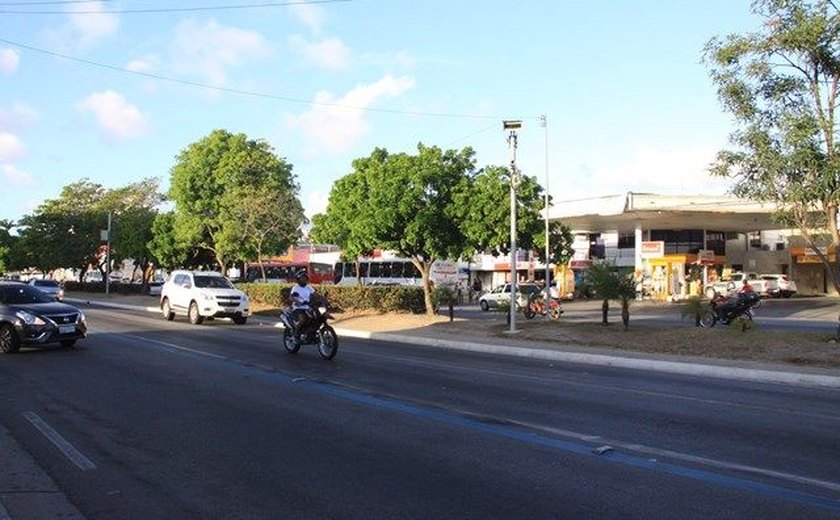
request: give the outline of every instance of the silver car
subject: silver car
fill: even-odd
[[[506,284],[498,286],[489,292],[482,295],[479,299],[479,305],[482,311],[486,311],[492,308],[498,307],[500,302],[510,302],[511,284]],[[529,299],[531,295],[540,291],[539,287],[532,283],[519,283],[517,286],[517,309],[523,307]]]

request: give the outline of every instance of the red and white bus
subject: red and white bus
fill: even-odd
[[[364,258],[357,262],[349,261],[336,263],[334,269],[334,284],[339,285],[408,285],[421,286],[422,279],[419,271],[410,260],[398,258]],[[431,280],[437,284],[453,285],[459,280],[458,267],[455,262],[437,260],[433,263],[430,275]]]
[[[295,275],[302,270],[307,273],[311,284],[333,284],[333,266],[327,263],[300,261],[278,260],[264,260],[261,267],[260,262],[250,262],[246,265],[245,282],[252,283],[266,282],[271,283],[295,283]]]

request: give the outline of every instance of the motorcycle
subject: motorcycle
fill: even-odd
[[[283,341],[285,349],[292,354],[296,354],[300,349],[302,345],[317,345],[319,355],[326,360],[334,359],[338,349],[338,337],[333,327],[328,324],[328,320],[334,319],[325,305],[313,309],[308,321],[303,325],[303,329],[296,335],[293,314],[294,310],[290,307],[281,312],[280,319],[284,326]]]
[[[547,315],[553,320],[559,320],[564,312],[561,305],[559,298],[551,297],[546,310],[545,296],[540,293],[534,293],[529,299],[528,304],[524,307],[523,312],[525,317],[530,320],[537,315]]]
[[[753,318],[753,310],[760,305],[760,297],[757,293],[750,291],[744,291],[728,296],[717,294],[712,299],[710,303],[711,308],[700,318],[700,325],[703,327],[714,327],[718,321],[727,326],[737,318],[742,317],[751,323]]]

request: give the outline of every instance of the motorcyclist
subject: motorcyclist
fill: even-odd
[[[316,311],[312,305],[318,296],[314,288],[309,283],[309,279],[308,274],[304,271],[300,271],[295,275],[296,285],[292,287],[290,295],[290,303],[292,310],[292,322],[297,338],[306,332],[307,327],[316,316]]]

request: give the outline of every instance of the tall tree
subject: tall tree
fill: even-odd
[[[378,247],[395,252],[411,261],[421,274],[427,313],[433,313],[429,273],[433,263],[439,259],[454,259],[467,256],[471,251],[459,225],[457,202],[459,193],[468,187],[467,179],[474,169],[474,154],[471,149],[443,151],[439,148],[418,144],[416,156],[405,153],[389,154],[385,149],[377,149],[368,157],[353,161],[354,172],[337,182],[333,188],[325,218],[316,219],[312,234],[316,237],[328,237],[343,248],[349,247],[354,254]]]
[[[833,287],[840,292],[840,232],[838,228],[838,209],[840,205],[840,163],[835,116],[840,75],[840,12],[835,2],[828,0],[755,0],[752,10],[765,22],[758,32],[712,39],[706,46],[705,59],[724,108],[733,115],[740,128],[730,136],[735,149],[720,151],[710,170],[713,174],[735,179],[733,191],[736,195],[776,204],[778,218],[782,226],[798,228],[807,243],[822,260],[830,274]],[[832,262],[825,249],[819,246],[833,246],[836,256]]]
[[[510,229],[510,193],[511,171],[508,167],[491,166],[470,177],[470,188],[461,192],[458,207],[460,214],[461,227],[466,238],[475,250],[488,252],[497,255],[510,253],[511,236]],[[544,205],[542,190],[535,177],[525,175],[519,177],[516,188],[517,248],[531,250],[535,248],[540,232],[545,228],[539,212]]]
[[[298,188],[290,164],[275,155],[272,148],[265,141],[248,139],[244,134],[232,134],[224,130],[214,130],[211,134],[190,145],[179,154],[176,163],[171,170],[171,186],[168,197],[175,203],[173,231],[185,241],[212,252],[218,266],[224,271],[230,262],[247,254],[254,246],[254,242],[245,239],[246,235],[237,216],[245,205],[241,199],[258,190],[273,192],[275,201],[297,200]],[[284,217],[300,226],[305,220],[301,206],[298,202],[284,207],[272,204],[269,208],[279,213],[288,213]],[[270,218],[261,223],[266,227],[273,225]]]
[[[3,274],[14,268],[13,265],[13,256],[14,242],[19,238],[11,233],[12,230],[15,226],[13,221],[0,219],[0,274]]]

